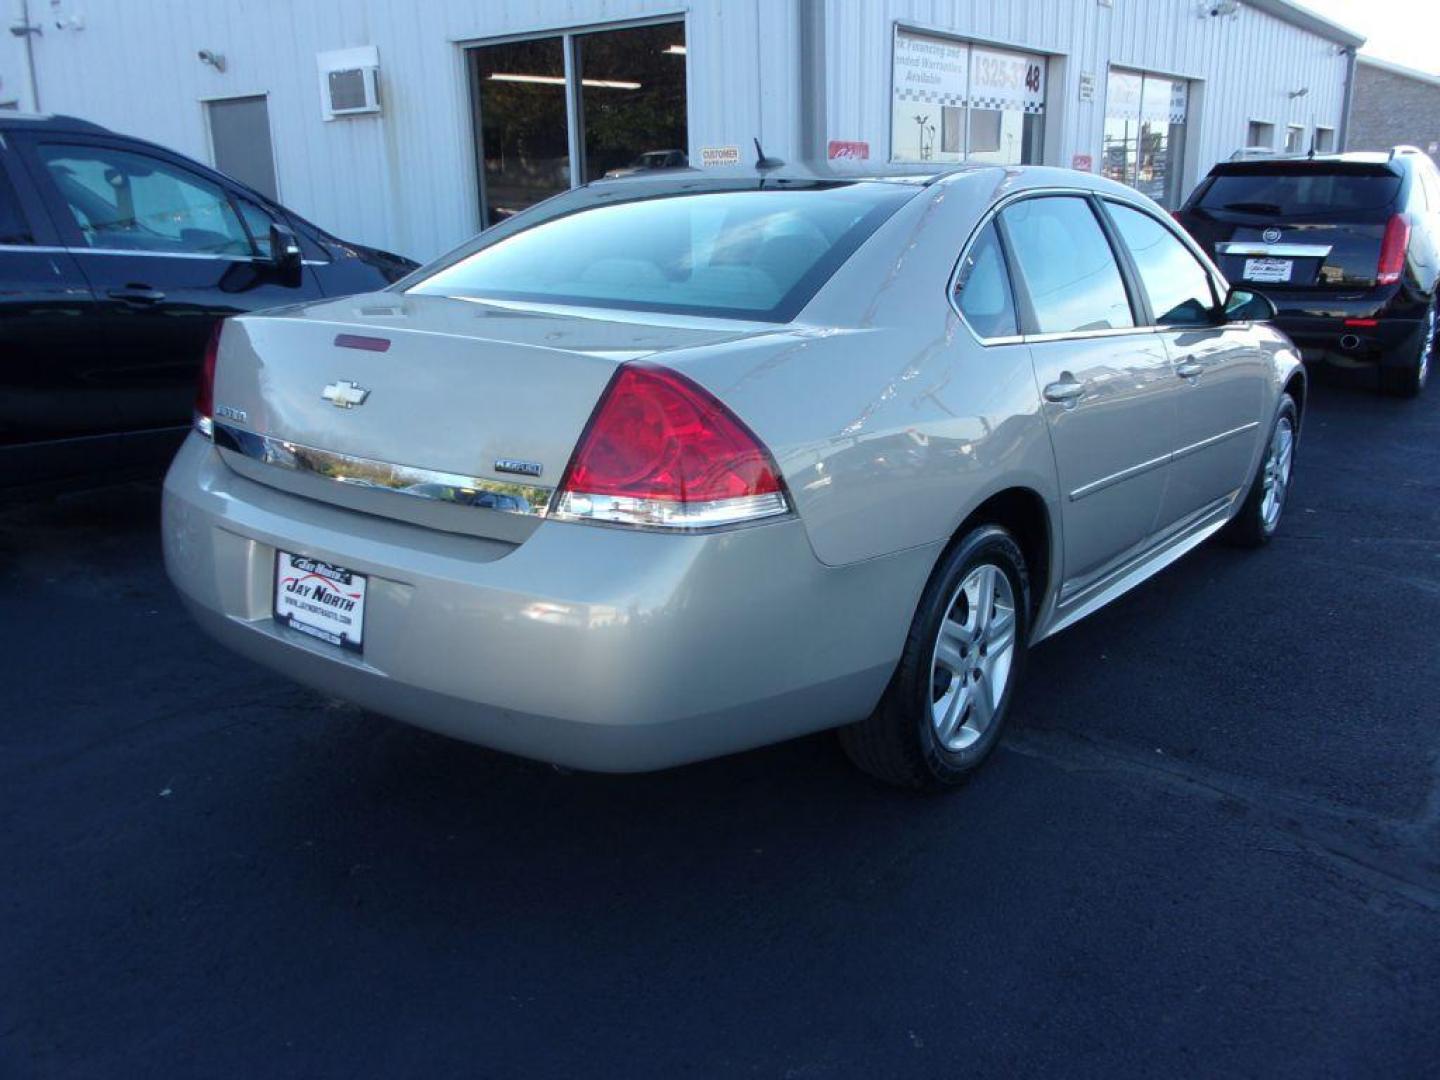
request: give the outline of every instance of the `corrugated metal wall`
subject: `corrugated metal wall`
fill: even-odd
[[[1334,43],[1245,6],[1234,17],[1201,17],[1195,0],[1114,0],[1113,6],[1085,0],[834,0],[827,10],[831,45],[827,68],[831,137],[869,141],[872,156],[885,156],[889,148],[891,31],[895,23],[1050,54],[1045,163],[1068,166],[1075,154],[1088,154],[1098,164],[1104,123],[1106,74],[1110,65],[1193,79],[1185,173],[1187,191],[1216,162],[1244,144],[1249,119],[1274,122],[1282,140],[1287,123],[1339,127],[1347,62]],[[1095,98],[1086,104],[1079,101],[1080,74],[1095,76]],[[1290,98],[1291,91],[1308,88],[1304,97]]]
[[[52,6],[35,0],[31,16],[48,24],[34,43],[41,104],[47,111],[70,112],[210,160],[203,101],[208,98],[268,93],[281,201],[340,235],[427,259],[466,237],[478,223],[471,121],[462,45],[468,41],[664,16],[687,19],[690,148],[734,144],[746,149],[757,134],[771,155],[799,156],[799,63],[801,3],[794,0],[98,0]],[[1216,160],[1243,143],[1248,119],[1300,123],[1339,127],[1345,64],[1333,43],[1245,6],[1235,18],[1201,18],[1190,0],[954,0],[826,0],[828,137],[868,141],[873,159],[885,160],[889,147],[891,36],[894,22],[1050,54],[1046,142],[1046,162],[1068,165],[1076,152],[1099,159],[1107,65],[1125,66],[1194,79],[1186,167],[1187,188]],[[316,53],[360,44],[379,46],[384,115],[322,122]],[[0,94],[29,103],[19,41],[6,34],[0,52]],[[225,54],[223,74],[195,59],[202,47]],[[71,12],[83,15],[84,29],[58,29],[52,19]],[[1096,78],[1095,101],[1078,101],[1081,73]]]
[[[428,259],[473,233],[478,221],[470,108],[461,42],[662,16],[687,18],[691,145],[747,144],[754,134],[775,145],[787,142],[795,126],[795,4],[762,0],[259,0],[91,0],[83,6],[83,30],[47,30],[34,41],[41,103],[45,111],[71,113],[166,145],[206,162],[211,158],[202,100],[207,98],[267,93],[281,201],[341,236]],[[379,46],[384,115],[322,121],[316,53],[360,45]],[[2,57],[4,87],[13,91],[24,75],[13,46]],[[195,58],[202,47],[225,55],[223,74]],[[33,11],[48,15],[48,6],[36,0]]]

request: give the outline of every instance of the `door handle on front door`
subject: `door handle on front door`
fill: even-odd
[[[1180,377],[1186,379],[1194,379],[1199,377],[1204,371],[1204,366],[1188,357],[1183,359],[1176,369],[1176,374]]]
[[[125,303],[141,306],[149,306],[165,300],[165,293],[147,286],[139,285],[131,285],[124,288],[109,290],[108,294],[111,298],[119,300]]]
[[[1049,384],[1044,387],[1043,394],[1047,401],[1069,405],[1073,403],[1082,396],[1085,390],[1085,384],[1075,380],[1072,374],[1068,372],[1062,372],[1060,380]]]

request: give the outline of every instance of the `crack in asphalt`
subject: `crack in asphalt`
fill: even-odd
[[[1440,824],[1440,784],[1435,784],[1420,815],[1412,820],[1399,820],[1284,791],[1194,763],[1180,761],[1158,749],[1151,755],[1124,743],[1068,732],[1021,728],[1010,731],[1002,745],[1012,752],[1048,762],[1068,772],[1103,774],[1200,798],[1215,804],[1238,805],[1249,819],[1286,837],[1294,845],[1363,885],[1389,895],[1400,897],[1428,910],[1440,912],[1440,846],[1436,842],[1436,826]]]

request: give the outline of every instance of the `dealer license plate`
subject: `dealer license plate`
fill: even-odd
[[[1267,283],[1286,282],[1291,280],[1293,261],[1269,258],[1246,259],[1242,278],[1247,281]]]
[[[340,647],[359,652],[362,648],[364,613],[367,581],[364,575],[329,563],[277,550],[276,559],[274,618],[285,626]]]

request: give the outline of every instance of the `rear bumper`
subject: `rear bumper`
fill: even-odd
[[[233,473],[205,440],[192,436],[178,454],[165,483],[163,535],[167,571],[200,625],[228,647],[303,683],[382,713],[452,736],[537,759],[602,771],[641,771],[710,757],[857,720],[872,710],[897,661],[908,624],[937,550],[919,549],[845,568],[826,568],[815,559],[801,524],[792,519],[727,532],[676,536],[546,521],[520,546],[430,530],[359,514],[278,491]],[[293,632],[272,620],[274,551],[280,547],[370,574],[363,658]]]
[[[1322,293],[1281,293],[1266,291],[1280,312],[1272,324],[1288,335],[1310,360],[1338,357],[1364,363],[1409,363],[1413,358],[1413,349],[1423,328],[1424,306],[1405,303],[1397,288],[1384,288],[1363,293],[1328,296]],[[1349,320],[1373,321],[1375,326],[1347,325]]]

